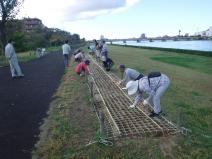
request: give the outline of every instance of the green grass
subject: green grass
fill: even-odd
[[[208,57],[201,56],[181,55],[176,54],[172,55],[162,54],[162,55],[151,57],[151,59],[167,63],[184,67],[193,69],[198,71],[201,72],[207,73],[212,75],[212,58]]]
[[[23,62],[27,62],[33,60],[37,58],[34,52],[32,51],[29,51],[20,53],[17,54],[18,60],[21,64]],[[7,59],[4,57],[6,56],[0,55],[0,66],[5,66],[9,65],[9,63]]]
[[[137,48],[152,50],[156,50],[169,52],[169,53],[171,52],[183,54],[187,54],[196,55],[205,56],[212,57],[212,51],[206,51],[190,50],[179,49],[171,48],[166,48],[156,47],[140,46],[127,45],[123,45],[124,47]],[[121,45],[115,44],[111,44],[115,46],[119,46]]]
[[[36,52],[34,51],[27,51],[25,52],[17,53],[18,61],[21,63],[27,62],[32,60],[37,59]],[[9,65],[9,63],[7,59],[6,59],[4,55],[0,55],[0,67]],[[50,47],[46,49],[46,52],[49,53],[61,50],[61,46],[56,46],[54,47]]]
[[[43,125],[40,140],[34,153],[41,158],[46,159],[94,158],[101,159],[103,158],[138,159],[142,158],[147,159],[151,158],[156,159],[164,158],[209,159],[212,155],[212,111],[211,107],[212,99],[212,84],[211,86],[212,76],[210,70],[204,71],[201,69],[207,69],[205,63],[211,60],[210,57],[203,57],[195,55],[187,55],[164,51],[158,51],[135,48],[113,46],[109,46],[109,55],[114,60],[115,64],[112,71],[120,76],[118,69],[118,64],[125,64],[129,67],[134,68],[145,74],[151,71],[158,70],[168,75],[171,80],[171,84],[169,88],[162,98],[161,102],[163,111],[165,112],[167,118],[176,123],[179,127],[182,126],[193,131],[187,136],[182,135],[155,139],[147,138],[132,140],[127,139],[120,141],[110,148],[100,144],[94,144],[85,148],[85,146],[89,141],[94,140],[98,137],[98,123],[91,104],[88,90],[85,79],[75,74],[74,69],[75,64],[71,62],[71,67],[66,71],[61,83],[60,87],[54,96],[48,113],[49,115]],[[165,58],[167,61],[155,59],[157,57]],[[175,59],[183,59],[186,65],[180,60]],[[185,61],[186,57],[191,60]],[[169,61],[166,57],[171,57]]]
[[[58,51],[62,50],[62,47],[60,46],[51,46],[53,47],[49,47],[45,50],[48,52],[51,52]]]
[[[40,136],[40,140],[37,147],[36,151],[34,152],[36,156],[39,156],[39,158],[65,158],[70,153],[76,152],[79,147],[82,143],[86,144],[95,136],[96,128],[96,119],[93,113],[92,108],[89,103],[88,92],[86,81],[83,77],[81,80],[80,76],[76,76],[72,70],[74,68],[69,68],[69,70],[66,70],[60,86],[56,94],[54,95],[53,100],[50,106],[49,115],[45,121],[41,129],[42,131]],[[84,118],[87,121],[83,121]],[[86,126],[89,125],[89,127]]]
[[[145,49],[116,46],[109,46],[110,55],[115,62],[114,72],[118,73],[118,65],[122,63],[131,68],[134,68],[145,74],[149,72],[158,70],[168,75],[171,80],[171,84],[169,88],[162,98],[161,102],[163,111],[167,114],[166,116],[180,126],[182,126],[192,130],[191,136],[187,137],[179,137],[175,142],[177,143],[175,155],[178,158],[208,158],[211,156],[212,144],[212,107],[211,109],[212,101],[212,58],[195,55],[189,55],[183,54],[164,51],[149,50]],[[182,143],[190,143],[187,145]]]

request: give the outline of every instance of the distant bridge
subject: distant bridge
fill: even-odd
[[[163,37],[147,38],[134,38],[118,39],[109,39],[105,40],[108,42],[123,41],[123,42],[130,41],[135,41],[139,42],[147,40],[151,41],[158,40],[165,41],[169,40],[178,41],[183,41],[198,40],[208,40],[212,39],[208,37],[192,36],[187,36],[189,37],[183,36],[176,36],[172,37]]]

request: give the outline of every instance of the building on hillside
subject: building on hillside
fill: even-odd
[[[44,25],[43,25],[41,20],[37,18],[24,18],[23,20],[24,30],[28,31],[32,31],[37,29],[40,28],[44,28]]]
[[[210,27],[208,27],[210,28],[204,31],[196,32],[195,35],[197,36],[208,37],[212,37],[212,26]]]

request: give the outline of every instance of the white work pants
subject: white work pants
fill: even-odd
[[[154,111],[154,112],[158,114],[161,110],[160,99],[161,97],[164,93],[168,87],[170,83],[169,79],[167,82],[160,85],[157,89],[154,96],[153,97]]]
[[[158,114],[161,110],[160,99],[161,97],[164,93],[168,87],[170,83],[170,81],[167,77],[166,80],[166,81],[160,84],[159,85],[159,86],[156,90],[153,96],[150,96],[146,99],[148,103],[151,99],[152,98],[154,108],[153,108],[155,113],[156,113]]]
[[[9,61],[11,73],[12,75],[12,77],[21,76],[23,75],[19,65],[18,62],[17,57],[15,56],[13,56]]]

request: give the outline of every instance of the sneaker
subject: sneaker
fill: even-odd
[[[24,74],[21,74],[21,75],[17,77],[22,78],[24,77]]]
[[[19,77],[17,76],[12,76],[12,79],[17,79]]]
[[[149,117],[159,117],[162,112],[161,110],[159,113],[155,113],[153,110],[149,115]]]

